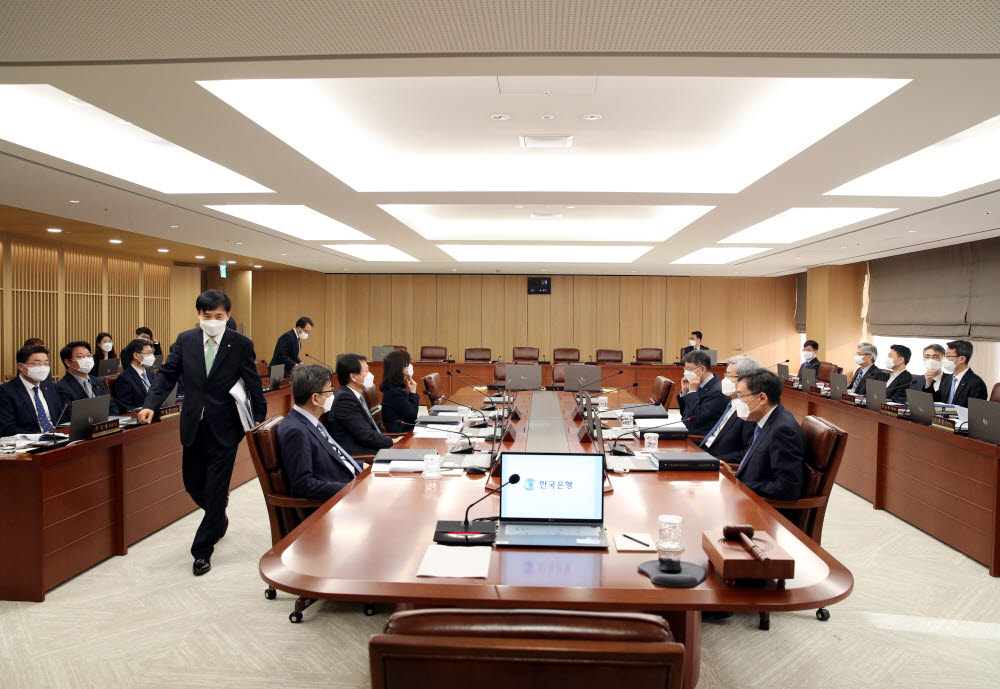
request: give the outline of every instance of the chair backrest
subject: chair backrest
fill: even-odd
[[[815,416],[806,416],[800,421],[805,440],[805,455],[803,499],[821,498],[820,505],[796,511],[790,518],[797,526],[818,544],[821,543],[822,529],[828,500],[845,451],[847,436],[845,431],[825,419]]]
[[[520,362],[537,362],[539,359],[539,348],[535,347],[529,347],[521,346],[513,348],[513,360],[515,363]]]
[[[599,349],[596,352],[596,359],[597,363],[623,363],[623,350]]]
[[[502,386],[506,383],[506,373],[507,367],[510,362],[496,362],[494,365],[494,374],[495,384]]]
[[[556,386],[560,386],[565,384],[565,375],[567,364],[563,363],[552,364],[552,383]]]
[[[467,348],[465,351],[465,363],[483,362],[486,363],[491,361],[491,349],[487,348]]]
[[[993,386],[989,399],[989,401],[996,402],[1000,402],[1000,383],[998,383]]]
[[[116,380],[119,374],[114,374],[112,375],[104,376],[99,379],[104,383],[110,394],[113,398],[116,394],[115,390],[115,386]]]
[[[653,363],[662,364],[663,360],[663,350],[659,348],[638,348],[636,351],[636,361],[640,363]]]
[[[571,348],[556,348],[553,352],[553,363],[579,363],[581,358],[579,349]]]
[[[817,371],[816,379],[819,381],[830,382],[830,377],[831,373],[835,373],[839,374],[843,373],[843,368],[830,362],[821,362]]]
[[[447,348],[440,346],[434,345],[432,346],[422,346],[420,350],[420,360],[425,361],[444,361],[447,357]]]
[[[248,449],[264,494],[271,529],[272,545],[277,543],[300,523],[308,515],[303,510],[287,507],[276,506],[268,499],[272,496],[281,496],[292,497],[281,463],[277,443],[277,427],[285,417],[277,416],[268,419],[263,423],[247,432]]]
[[[666,406],[672,390],[673,385],[673,381],[666,377],[662,376],[657,376],[654,380],[652,390],[652,398],[659,404]]]
[[[407,351],[407,347],[406,346],[398,345],[392,345],[394,350],[399,351],[399,350],[403,351]]]
[[[666,622],[661,617],[647,614],[544,610],[494,610],[428,609],[396,613],[389,619],[382,635],[373,636],[369,643],[372,689],[453,689],[473,687],[488,688],[512,686],[530,689],[566,685],[575,689],[621,686],[631,689],[680,689],[683,679],[684,645],[675,642]]]
[[[270,372],[269,366],[267,361],[263,360],[258,360],[256,363],[257,373],[263,378],[269,378]]]
[[[426,397],[427,399],[426,404],[429,410],[439,399],[445,395],[444,388],[440,374],[435,372],[423,377],[424,388],[427,393]]]
[[[381,390],[376,385],[365,389],[363,394],[367,405],[372,416],[377,425],[384,430],[381,420]]]

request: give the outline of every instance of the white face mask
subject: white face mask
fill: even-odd
[[[50,373],[50,366],[35,366],[27,368],[27,377],[37,382],[41,382],[46,380]]]
[[[329,412],[331,409],[334,401],[334,397],[331,393],[329,396],[324,396],[322,405],[324,412]],[[319,394],[323,393],[316,393]]]
[[[941,367],[944,373],[949,374],[953,374],[956,368],[956,363],[952,360],[946,359],[942,362]]]
[[[404,368],[404,374],[407,376],[411,376],[412,378],[413,372],[413,367],[412,365],[408,365],[408,366]]]
[[[931,371],[936,372],[942,369],[942,362],[932,359],[924,359],[924,366],[927,371]]]
[[[78,371],[85,374],[89,373],[93,369],[94,363],[93,357],[87,357],[82,359],[77,360],[78,367]]]
[[[370,388],[374,386],[374,376],[370,371],[366,376],[363,382],[363,386],[366,388]]]
[[[700,378],[697,372],[689,370],[685,370],[683,375],[685,379],[687,379],[690,383],[694,383],[699,382]]]
[[[146,356],[142,359],[142,365],[146,367],[152,367],[155,361],[155,356],[151,354]]]
[[[742,420],[747,420],[751,412],[748,403],[738,399],[733,399],[733,405],[737,415]]]
[[[309,336],[309,333],[305,332],[300,332],[298,336],[300,340],[307,340]]]
[[[736,390],[736,384],[728,377],[724,377],[721,382],[721,391],[724,396],[729,396],[733,394]]]
[[[111,352],[113,348],[114,347],[113,342],[109,341],[101,344],[100,347],[104,352]]]
[[[863,366],[864,364],[864,356],[857,353],[854,357],[854,362],[859,366]]]
[[[816,355],[817,354],[813,351],[804,350],[803,353],[803,357],[804,361],[809,361],[813,359]]]
[[[693,347],[697,345],[697,344],[696,340],[692,339],[689,339],[689,345]]]
[[[205,334],[213,338],[217,337],[224,332],[226,325],[226,321],[212,319],[212,320],[199,319],[199,325]]]

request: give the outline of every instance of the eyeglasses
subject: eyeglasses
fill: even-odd
[[[751,397],[756,396],[756,393],[753,393],[749,392],[745,394],[741,394],[737,392],[736,394],[736,398],[738,399],[742,399],[745,397]]]

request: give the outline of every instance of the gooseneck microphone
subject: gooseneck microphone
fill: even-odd
[[[311,359],[321,364],[332,371],[335,369],[329,365],[321,360],[307,353],[303,353],[303,356]],[[290,375],[290,371],[285,373]]]
[[[519,474],[514,474],[509,477],[508,481],[493,489],[471,504],[466,510],[464,519],[460,521],[438,521],[435,528],[434,541],[441,544],[467,546],[484,545],[492,544],[495,540],[497,527],[495,521],[469,522],[469,513],[471,508],[486,498],[501,491],[506,486],[520,482]]]
[[[781,364],[785,364],[790,362],[790,359],[785,359],[785,360],[777,362],[767,367],[767,369],[774,368],[778,365]]]
[[[510,476],[507,482],[503,483],[499,487],[492,489],[480,498],[469,505],[466,510],[463,525],[466,526],[470,525],[469,518],[469,512],[472,506],[474,506],[488,497],[500,491],[508,485],[512,485],[517,484],[520,480],[520,475],[515,473]]]
[[[467,377],[478,382],[482,383],[488,387],[492,387],[496,388],[498,387],[495,381],[493,382],[488,382],[485,380],[464,372],[461,370],[457,369],[454,373],[450,371],[446,372],[448,376],[452,376],[458,378],[459,376],[454,374],[459,374]],[[459,378],[463,382],[468,382],[463,380]]]
[[[585,382],[582,376],[578,378],[578,383],[583,387],[602,382],[617,375],[623,374],[625,370],[618,370],[618,371],[607,376],[605,376],[599,379]],[[633,387],[631,386],[625,386],[628,387]]]
[[[41,433],[39,439],[40,441],[45,440],[54,441],[61,440],[65,440],[65,437],[61,434],[55,432],[62,420],[62,419],[70,405],[69,403],[64,403],[60,414],[53,426],[53,431]]]
[[[481,428],[488,427],[488,420],[485,414],[480,410],[469,405],[460,403],[454,400],[448,398],[442,395],[434,395],[425,389],[424,393],[436,404],[440,399],[468,409],[481,415],[482,417],[482,422],[477,421],[477,422],[470,424],[470,427],[477,428]]]
[[[441,426],[434,426],[427,424],[422,424],[412,423],[404,421],[400,421],[401,424],[415,428],[428,428],[458,434],[464,437],[467,441],[465,445],[457,445],[448,451],[452,454],[468,454],[475,452],[475,444],[468,435],[459,430],[453,428]]]

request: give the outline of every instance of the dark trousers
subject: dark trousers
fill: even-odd
[[[199,424],[194,444],[183,448],[182,472],[185,489],[197,505],[204,510],[204,516],[196,532],[191,549],[194,558],[210,559],[216,542],[222,537],[226,522],[226,511],[230,481],[239,444],[231,445],[222,445],[207,422]]]

